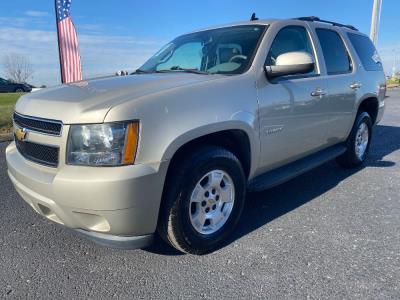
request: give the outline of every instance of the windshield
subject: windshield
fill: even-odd
[[[259,41],[263,34],[266,26],[258,25],[253,26],[247,25],[216,29],[193,33],[181,36],[166,45],[145,63],[138,71],[147,73],[156,72],[190,71],[207,74],[240,74],[246,71],[250,66]]]

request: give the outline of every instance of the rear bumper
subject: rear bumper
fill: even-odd
[[[92,168],[68,166],[63,166],[57,169],[43,166],[28,161],[19,154],[13,142],[6,149],[6,154],[9,176],[15,188],[19,194],[36,212],[50,220],[72,229],[78,233],[98,243],[113,247],[128,249],[143,247],[151,243],[151,237],[156,229],[159,209],[167,166],[167,162],[151,165],[139,165],[111,168]]]

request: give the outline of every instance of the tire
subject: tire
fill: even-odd
[[[211,252],[221,247],[232,232],[239,221],[244,205],[246,189],[246,181],[244,172],[240,162],[234,154],[223,148],[210,146],[201,148],[183,158],[182,162],[169,172],[163,197],[158,226],[158,233],[169,244],[181,252],[199,255]],[[206,218],[208,213],[214,216],[212,220]],[[219,187],[214,184],[220,182]],[[201,216],[205,218],[199,221]],[[215,220],[222,218],[219,222]]]
[[[26,91],[22,88],[16,88],[14,92],[17,93],[23,93]]]
[[[347,148],[346,152],[337,158],[337,163],[342,166],[346,168],[353,168],[358,167],[364,163],[368,157],[372,134],[373,125],[372,124],[372,120],[370,116],[367,112],[360,112],[357,117],[349,137],[346,143],[347,144]],[[368,140],[365,146],[356,150],[357,146],[362,140],[365,145],[365,138],[368,137]],[[360,134],[361,127],[368,129],[367,133],[362,134],[364,137],[360,139],[359,132]],[[360,150],[364,149],[364,151]]]

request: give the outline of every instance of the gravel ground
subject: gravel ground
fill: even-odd
[[[287,183],[267,191],[249,195],[244,215],[235,235],[226,247],[212,254],[201,256],[182,255],[160,243],[147,250],[126,251],[104,248],[70,234],[67,230],[48,221],[35,214],[20,198],[14,190],[7,176],[4,152],[6,144],[0,143],[0,295],[6,298],[38,298],[42,299],[67,298],[151,298],[155,299],[174,298],[246,298],[316,298],[367,299],[400,298],[400,92],[392,91],[387,101],[387,111],[383,121],[375,130],[370,159],[365,167],[357,170],[342,170],[333,161]]]

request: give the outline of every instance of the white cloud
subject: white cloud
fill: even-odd
[[[44,18],[26,17],[1,17],[0,15],[0,28],[3,27],[17,27],[21,28],[32,27],[32,25],[37,26],[47,26],[48,24],[48,20]]]
[[[18,17],[14,18],[10,17],[0,17],[0,26],[11,26],[20,27],[25,26],[28,22],[29,24],[29,19],[27,18],[22,18]]]
[[[101,75],[112,74],[119,70],[133,70],[140,66],[143,62],[159,49],[164,42],[151,39],[139,39],[128,36],[87,34],[78,34],[80,43],[80,47],[83,67],[84,77],[88,78]],[[35,71],[32,82],[37,85],[54,85],[59,83],[59,66],[56,31],[37,30],[14,27],[0,26],[0,75],[2,71],[1,61],[4,55],[11,53],[18,53],[23,54],[30,58]]]
[[[96,24],[80,24],[79,26],[79,30],[89,31],[93,31],[98,32],[103,29],[103,26]]]
[[[37,11],[33,10],[29,10],[25,12],[25,16],[26,15],[30,17],[45,17],[49,16],[49,13],[44,11]]]

